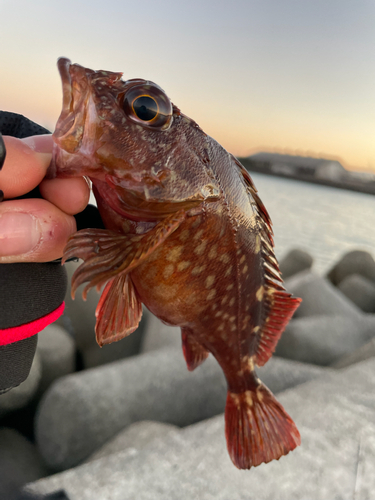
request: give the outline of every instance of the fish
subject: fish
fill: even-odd
[[[212,353],[226,376],[228,390],[225,409],[225,434],[229,455],[236,468],[248,469],[281,457],[297,447],[302,442],[296,425],[272,393],[258,378],[255,369],[269,360],[282,333],[301,300],[286,293],[275,254],[271,219],[248,172],[237,159],[203,131],[195,121],[184,115],[157,84],[140,78],[123,80],[121,72],[97,71],[72,63],[68,58],[59,58],[58,64],[63,90],[62,110],[53,135],[54,145],[50,176],[60,177],[87,176],[90,180],[105,229],[91,228],[80,230],[71,237],[64,251],[63,262],[74,257],[84,260],[72,277],[72,298],[80,284],[85,283],[83,298],[91,288],[103,289],[96,311],[96,339],[100,346],[122,339],[137,329],[142,313],[142,304],[165,323],[181,327],[182,348],[188,370],[193,371]]]

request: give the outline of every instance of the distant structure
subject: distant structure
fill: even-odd
[[[264,152],[260,152],[245,158],[240,158],[240,160],[247,169],[251,171],[295,179],[347,189],[373,194],[375,194],[375,175],[363,172],[351,172],[345,169],[339,161],[321,158],[317,158],[274,153]]]

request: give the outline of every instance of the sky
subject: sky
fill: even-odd
[[[0,34],[0,109],[21,113],[52,130],[60,112],[62,96],[60,79],[56,67],[56,59],[62,55],[88,68],[124,72],[123,78],[145,78],[153,81],[162,87],[174,103],[228,150],[238,156],[246,156],[254,152],[265,150],[339,159],[346,168],[375,172],[375,0],[143,0],[139,2],[127,0],[0,0],[0,16],[2,23]]]

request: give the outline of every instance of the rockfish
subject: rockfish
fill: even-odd
[[[285,292],[275,256],[270,218],[248,173],[238,160],[230,154],[173,104],[163,90],[153,82],[141,79],[121,80],[122,73],[88,69],[62,58],[57,62],[63,85],[63,107],[53,135],[54,143],[52,170],[58,177],[89,176],[105,228],[81,230],[71,237],[64,252],[64,261],[74,256],[84,260],[72,278],[72,295],[82,282],[88,282],[83,295],[92,287],[105,285],[97,309],[96,337],[100,346],[124,338],[136,329],[142,315],[142,303],[164,323],[181,326],[183,351],[189,371],[193,370],[212,353],[224,372],[228,386],[225,416],[227,446],[232,461],[238,468],[246,469],[281,457],[300,444],[300,435],[293,421],[262,382],[256,376],[255,367],[264,365],[271,356],[286,325],[301,301]]]

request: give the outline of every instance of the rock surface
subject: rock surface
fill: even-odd
[[[226,395],[226,386],[222,372],[215,360],[211,357],[192,373],[188,372],[180,349],[168,348],[63,377],[52,386],[41,403],[36,421],[36,437],[39,448],[47,464],[53,469],[61,470],[75,465],[87,457],[125,427],[134,422],[141,420],[155,420],[181,426],[185,426],[221,412],[224,407]]]
[[[148,352],[168,346],[174,346],[180,349],[182,344],[181,339],[181,331],[180,327],[174,327],[165,325],[163,322],[149,312],[147,324],[144,331],[141,348],[141,352]]]
[[[42,375],[38,390],[39,395],[44,393],[54,380],[75,371],[75,344],[73,339],[63,328],[55,324],[51,324],[38,334],[38,341],[37,350],[41,363],[41,369]]]
[[[327,274],[328,279],[335,285],[337,285],[346,277],[352,274],[359,274],[372,281],[375,282],[375,261],[371,254],[365,251],[355,250],[344,255]]]
[[[335,287],[327,280],[309,271],[305,271],[286,280],[285,284],[287,291],[297,297],[302,298],[302,302],[294,314],[295,318],[319,315],[338,315],[351,316],[354,318],[358,318],[362,311],[349,300]]]
[[[351,274],[343,279],[338,285],[338,289],[350,300],[363,311],[367,313],[375,313],[375,283],[362,276],[359,274]]]
[[[341,358],[332,365],[333,368],[344,368],[356,363],[367,360],[373,358],[375,364],[375,335],[374,338],[356,350]]]
[[[139,451],[158,439],[164,438],[167,436],[179,434],[180,430],[178,427],[172,425],[159,422],[147,421],[141,421],[133,424],[121,431],[98,450],[91,455],[85,462],[89,462],[127,449],[131,449]]]
[[[36,393],[41,379],[41,362],[38,354],[36,354],[31,367],[29,375],[25,381],[5,394],[0,395],[0,418],[7,414],[23,407],[29,403]]]
[[[371,360],[314,380],[283,393],[278,398],[296,422],[302,437],[302,445],[287,456],[249,471],[238,471],[231,462],[226,450],[222,415],[180,431],[180,439],[173,437],[157,442],[133,454],[128,451],[117,453],[54,476],[30,484],[24,489],[30,493],[47,493],[63,487],[72,499],[89,500],[96,497],[102,500],[159,500],[176,497],[177,490],[179,499],[224,500],[231,498],[238,500],[301,500],[317,498],[324,500],[338,499],[343,500],[360,500],[371,499],[375,488],[375,476],[372,471],[375,460],[375,363]]]
[[[276,355],[286,358],[307,363],[325,366],[329,365],[346,355],[359,348],[369,340],[369,327],[366,321],[361,322],[350,317],[340,316],[337,315],[333,316],[314,316],[295,319],[288,324],[276,348]]]
[[[14,500],[18,499],[20,488],[29,482],[34,481],[42,477],[47,475],[48,472],[35,446],[20,434],[12,429],[1,427],[0,430],[0,500]]]
[[[313,263],[313,257],[308,253],[299,249],[295,249],[290,251],[287,255],[282,258],[279,263],[279,267],[284,280],[288,278],[305,270],[310,269]]]

